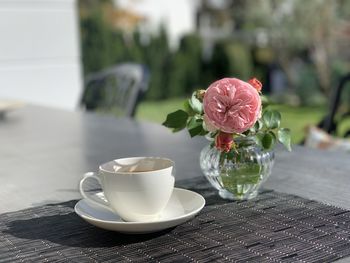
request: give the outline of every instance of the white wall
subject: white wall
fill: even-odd
[[[21,100],[27,102],[63,108],[72,110],[76,109],[82,86],[80,59],[77,3],[73,0],[0,0],[0,99],[5,98]]]
[[[151,30],[158,30],[161,23],[166,27],[170,42],[171,47],[176,48],[182,35],[194,31],[196,26],[196,11],[199,4],[199,0],[144,0],[140,1],[130,0],[115,0],[117,6],[130,10],[147,18],[146,26]]]

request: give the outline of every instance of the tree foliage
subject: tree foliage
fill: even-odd
[[[80,10],[81,40],[84,74],[87,75],[115,64],[130,61],[144,64],[149,67],[151,75],[147,97],[152,100],[188,96],[194,89],[205,88],[214,80],[222,77],[233,76],[244,79],[256,76],[265,82],[264,77],[268,75],[268,65],[276,60],[287,76],[289,86],[294,92],[298,92],[302,97],[301,101],[307,103],[316,94],[312,86],[319,87],[324,94],[328,94],[331,87],[332,81],[350,69],[348,59],[350,55],[348,47],[349,37],[341,39],[342,33],[350,18],[350,0],[340,0],[236,0],[233,11],[233,18],[235,22],[235,31],[231,37],[217,41],[210,60],[204,60],[202,54],[203,41],[200,36],[194,33],[183,36],[177,50],[169,49],[169,41],[165,27],[161,26],[157,32],[147,35],[140,31],[126,33],[116,29],[104,19],[104,10],[113,3],[109,0],[100,1],[94,0],[79,0]],[[302,60],[306,66],[300,66],[297,71],[294,63]],[[254,42],[248,36],[253,36]]]
[[[350,41],[349,35],[347,40],[341,38],[347,37],[342,31],[349,20],[350,16],[350,6],[349,1],[337,0],[314,0],[310,1],[300,0],[283,0],[279,1],[271,0],[248,0],[244,1],[239,1],[241,4],[242,11],[234,15],[243,22],[241,26],[243,30],[248,30],[259,31],[267,36],[267,45],[272,48],[275,54],[275,58],[286,74],[289,82],[289,86],[293,88],[297,87],[297,75],[293,67],[293,61],[299,57],[301,52],[307,52],[316,72],[318,83],[323,93],[328,95],[331,87],[332,68],[335,61],[343,59],[344,49],[341,45],[345,41]]]
[[[148,92],[145,97],[153,100],[174,97],[183,97],[191,94],[194,89],[205,88],[215,79],[226,76],[234,76],[246,79],[250,78],[252,73],[252,59],[250,49],[241,43],[222,42],[217,45],[214,57],[208,61],[203,60],[202,50],[202,40],[198,34],[194,33],[182,36],[178,49],[174,50],[169,47],[169,42],[165,26],[160,26],[158,32],[146,34],[137,30],[132,33],[126,33],[114,28],[106,20],[104,16],[104,10],[111,5],[111,1],[107,0],[101,2],[94,0],[80,0],[81,15],[80,19],[82,52],[84,76],[118,63],[127,62],[135,62],[144,64],[149,68],[151,75]]]

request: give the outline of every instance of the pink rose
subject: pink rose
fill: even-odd
[[[205,94],[203,101],[204,112],[213,126],[216,127],[222,131],[228,133],[241,133],[247,130],[253,126],[259,117],[261,108],[261,100],[257,90],[248,83],[235,78],[225,78],[215,82],[210,85]]]
[[[208,118],[206,114],[205,113],[203,117],[204,125],[205,129],[210,132],[214,132],[219,129],[213,125]]]

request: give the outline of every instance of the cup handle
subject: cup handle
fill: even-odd
[[[85,173],[83,178],[80,182],[79,187],[80,193],[84,199],[96,205],[101,206],[109,210],[113,210],[109,207],[107,199],[106,201],[102,201],[101,199],[97,198],[92,198],[91,195],[87,194],[86,193],[83,187],[84,186],[84,182],[88,179],[93,179],[97,180],[100,185],[102,185],[101,183],[101,179],[93,172],[87,172],[89,173]]]

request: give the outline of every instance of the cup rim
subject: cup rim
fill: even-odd
[[[175,162],[172,160],[168,158],[164,157],[143,156],[140,156],[136,157],[129,157],[114,159],[110,161],[104,163],[100,165],[99,166],[99,171],[101,171],[105,173],[114,174],[144,174],[153,173],[156,171],[162,171],[170,168],[175,166]],[[147,159],[159,159],[167,161],[169,161],[169,166],[160,169],[156,169],[149,171],[130,172],[126,171],[121,172],[111,171],[105,169],[102,167],[112,162],[120,160],[137,159]]]

